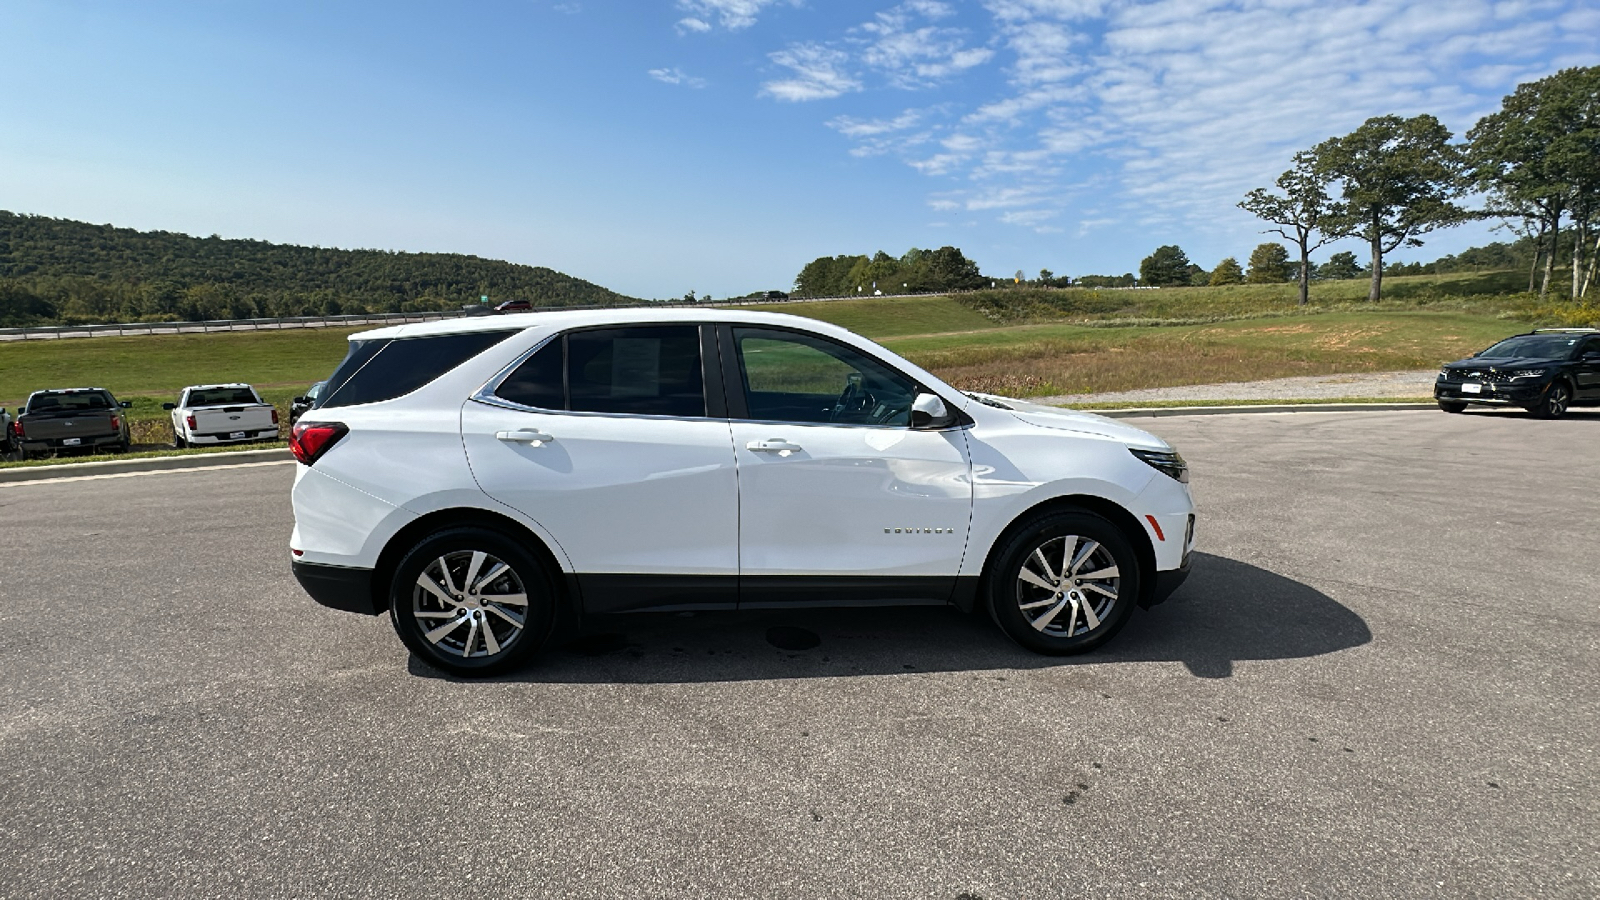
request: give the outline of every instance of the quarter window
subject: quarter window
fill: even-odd
[[[777,330],[735,327],[733,332],[739,358],[748,416],[759,420],[908,427],[911,407],[918,387],[902,373],[853,348],[818,336]]]
[[[319,404],[320,409],[386,401],[414,391],[515,333],[510,330],[451,334],[428,337],[354,342],[347,356],[327,382],[327,399]]]

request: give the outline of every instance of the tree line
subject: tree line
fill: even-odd
[[[863,255],[822,256],[805,265],[795,279],[793,294],[800,297],[834,297],[852,295],[919,293],[939,293],[976,289],[989,286],[992,279],[982,276],[976,263],[966,258],[959,248],[945,246],[935,250],[925,250],[913,247],[900,257],[893,257],[880,250],[870,257]]]
[[[492,302],[520,297],[540,306],[613,305],[641,302],[553,270],[458,254],[347,250],[152,232],[0,211],[0,325],[75,324],[122,321],[184,321],[360,313],[453,310],[488,295]]]
[[[1275,181],[1276,190],[1260,188],[1250,191],[1238,205],[1272,225],[1267,231],[1281,235],[1297,248],[1300,303],[1307,303],[1311,251],[1332,241],[1351,237],[1365,242],[1369,253],[1370,301],[1380,299],[1385,257],[1397,248],[1422,246],[1421,235],[1473,219],[1499,219],[1532,243],[1533,261],[1529,291],[1537,280],[1541,300],[1549,294],[1556,265],[1563,252],[1570,265],[1572,299],[1584,298],[1595,274],[1592,260],[1600,258],[1600,128],[1600,67],[1577,67],[1520,86],[1502,100],[1500,110],[1479,120],[1460,141],[1432,115],[1373,117],[1348,135],[1330,138],[1293,156],[1292,166]],[[1483,207],[1470,210],[1457,202],[1473,193],[1486,198]],[[1573,234],[1562,242],[1564,221]]]

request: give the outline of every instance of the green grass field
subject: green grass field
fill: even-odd
[[[1133,291],[1007,290],[952,297],[879,298],[752,307],[830,321],[875,339],[961,388],[1027,397],[1255,380],[1276,377],[1428,368],[1469,354],[1536,321],[1581,325],[1600,318],[1596,307],[1537,307],[1515,291],[1526,286],[1525,273],[1495,273],[1387,278],[1385,302],[1365,303],[1366,281],[1317,283],[1309,307],[1298,307],[1294,284]],[[331,372],[345,353],[349,329],[298,330],[33,341],[0,344],[0,405],[14,407],[32,391],[47,387],[100,386],[131,402],[135,443],[151,445],[167,441],[171,434],[161,405],[191,383],[239,381],[253,383],[286,419],[289,400]]]

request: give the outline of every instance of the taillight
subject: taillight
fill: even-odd
[[[275,425],[279,425],[279,414],[275,407],[271,411],[271,423]]]
[[[192,414],[186,416],[186,422],[188,427],[191,431],[196,429],[197,427],[196,417]]]
[[[288,443],[293,454],[301,463],[310,466],[349,431],[343,423],[308,423],[302,420],[293,426]]]
[[[110,421],[111,428],[115,431],[120,430],[120,417],[113,415]]]
[[[20,438],[25,436],[24,422],[19,419],[13,422],[13,428],[15,436]]]

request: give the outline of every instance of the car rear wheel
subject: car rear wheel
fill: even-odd
[[[400,638],[414,655],[431,665],[461,676],[478,677],[497,674],[522,665],[537,652],[550,634],[556,591],[544,564],[502,533],[485,528],[467,527],[437,532],[414,545],[397,567],[390,588],[390,617]]]
[[[1463,413],[1468,404],[1461,402],[1439,400],[1438,405],[1440,409],[1448,413]]]
[[[1564,381],[1556,381],[1549,388],[1541,402],[1529,409],[1536,417],[1546,419],[1556,419],[1563,415],[1570,406],[1572,394],[1570,389]]]
[[[172,441],[172,447],[175,449],[182,449],[186,446],[186,442],[178,431],[174,429]]]
[[[1064,655],[1086,652],[1108,641],[1126,624],[1139,595],[1142,573],[1132,544],[1120,529],[1105,519],[1084,511],[1043,514],[1019,528],[1003,547],[987,582],[991,615],[1006,634],[1023,647],[1047,655]]]

